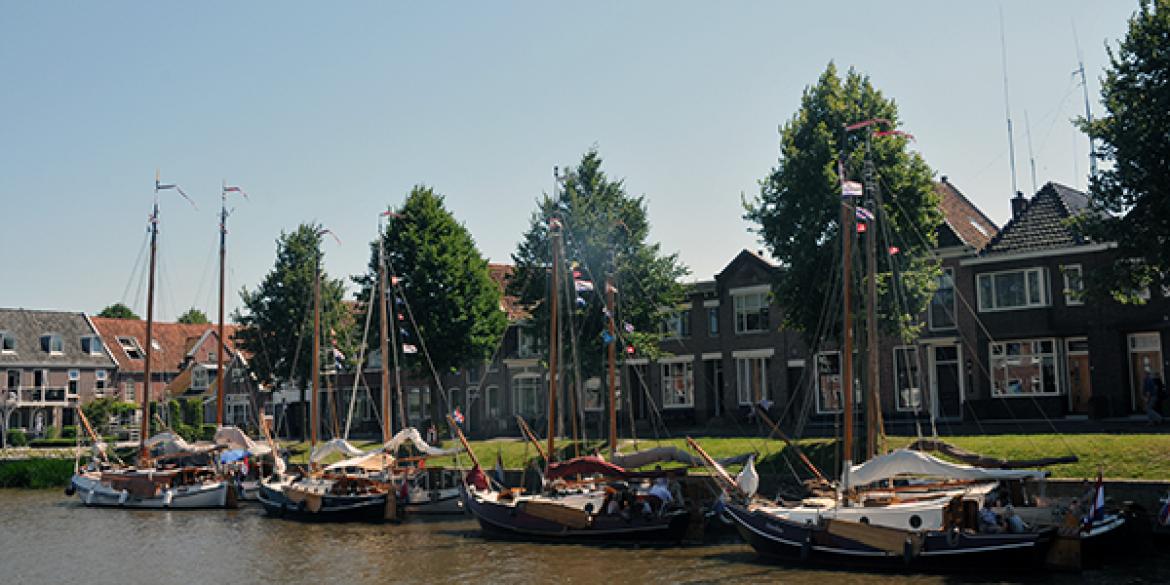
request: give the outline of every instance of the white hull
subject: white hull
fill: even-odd
[[[116,490],[101,482],[100,478],[86,474],[75,474],[72,479],[72,487],[84,505],[91,507],[108,507],[157,509],[225,508],[228,504],[228,484],[223,481],[210,482],[197,485],[180,486],[166,491],[159,496],[143,498],[132,495],[123,490]]]
[[[410,490],[408,501],[404,508],[407,515],[416,514],[422,515],[433,514],[463,514],[464,509],[460,491],[457,487],[430,491],[415,489]]]

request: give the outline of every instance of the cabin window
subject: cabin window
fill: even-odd
[[[897,411],[911,411],[918,412],[921,408],[921,388],[919,372],[918,351],[916,346],[900,346],[894,348],[893,353],[896,388]]]
[[[1062,390],[1056,367],[1056,344],[1054,339],[1025,339],[990,343],[990,364],[992,388],[992,396],[1000,397],[1051,395],[1059,395]]]
[[[768,330],[769,316],[768,293],[765,291],[734,295],[733,300],[736,321],[735,326],[735,333],[740,334],[762,332]]]
[[[1048,288],[1047,269],[1040,268],[1027,269],[979,274],[977,291],[979,311],[998,311],[1050,306],[1050,301]]]
[[[116,339],[128,358],[132,360],[139,360],[143,359],[143,355],[141,347],[135,337],[119,336]]]
[[[767,357],[736,358],[737,390],[738,403],[742,405],[749,405],[757,403],[768,396],[768,386],[767,381],[768,361]]]
[[[8,354],[15,353],[16,349],[16,338],[10,331],[0,331],[0,353]]]
[[[1084,288],[1082,269],[1080,264],[1062,266],[1061,269],[1063,276],[1065,304],[1069,306],[1078,306],[1084,304],[1083,294]]]
[[[680,361],[661,363],[663,399],[663,408],[676,408],[693,407],[694,403],[693,386],[693,360],[685,357],[686,361]]]
[[[513,377],[514,412],[522,416],[535,417],[540,416],[540,386],[538,376],[533,374]]]
[[[955,318],[956,312],[955,308],[956,296],[952,268],[944,268],[942,273],[937,279],[937,289],[930,302],[928,316],[930,330],[955,329],[956,322]]]

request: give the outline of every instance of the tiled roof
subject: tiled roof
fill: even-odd
[[[72,365],[102,367],[113,367],[114,363],[105,351],[95,356],[83,351],[81,338],[95,335],[95,331],[83,313],[39,310],[0,308],[0,330],[14,337],[16,345],[13,352],[0,352],[0,364],[61,365]],[[42,347],[42,336],[50,333],[60,335],[62,342],[62,354],[52,355]]]
[[[940,206],[944,216],[944,221],[953,233],[966,245],[978,250],[982,249],[998,234],[999,230],[993,222],[979,209],[973,204],[944,176],[941,181],[935,184],[935,188],[941,197]]]
[[[158,347],[152,350],[152,371],[163,372],[179,372],[190,351],[207,335],[212,346],[218,326],[213,324],[195,324],[163,323],[155,322],[153,327],[152,335]],[[118,340],[119,337],[133,337],[141,349],[146,350],[146,322],[142,320],[93,317],[93,322],[104,342],[118,364],[119,369],[124,372],[143,372],[144,362],[140,359],[131,359],[127,354]],[[234,351],[233,339],[238,326],[225,323],[225,351],[230,352]],[[206,361],[194,356],[197,362]]]
[[[1034,195],[1016,217],[1012,218],[984,249],[981,255],[987,255],[1034,250],[1066,248],[1089,243],[1077,236],[1067,224],[1069,218],[1088,210],[1088,198],[1084,193],[1060,184],[1049,182]]]
[[[494,263],[489,263],[488,267],[490,276],[497,284],[501,289],[502,294],[501,301],[501,307],[506,313],[509,321],[516,321],[525,319],[530,316],[530,312],[519,304],[519,298],[505,293],[508,280],[512,277],[514,266],[506,264]]]

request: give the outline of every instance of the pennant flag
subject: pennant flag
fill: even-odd
[[[403,343],[402,346],[402,352],[405,354],[418,354],[418,347],[412,344],[407,344]]]
[[[578,296],[575,300],[576,305],[580,308],[583,308],[587,306],[587,301],[583,298]]]
[[[889,131],[879,131],[874,133],[874,136],[901,136],[907,138],[912,141],[916,140],[913,135],[909,133],[898,130],[891,130]]]
[[[855,207],[855,211],[857,219],[865,221],[873,221],[875,218],[874,214],[866,208],[859,206]]]
[[[581,278],[582,274],[580,270],[573,269],[572,273],[574,278],[577,279]]]
[[[635,347],[632,345],[628,345],[626,348],[626,353],[631,356],[635,354]]]
[[[175,190],[185,199],[191,204],[193,208],[197,209],[195,202],[176,184],[162,184],[156,175],[156,184],[155,188],[156,192],[163,190]]]
[[[601,335],[604,345],[608,345],[614,341],[615,337],[607,331],[602,331]]]
[[[626,322],[623,326],[624,330],[628,333],[632,333],[636,330],[633,324]]]
[[[888,251],[889,255],[895,255],[899,253],[901,249],[896,246],[889,246]]]
[[[452,418],[456,424],[461,426],[464,422],[464,417],[458,405],[454,410],[452,414]]]
[[[576,292],[591,292],[594,290],[594,286],[592,282],[587,280],[575,280],[574,283]]]
[[[329,234],[340,246],[342,243],[339,237],[333,232],[327,228],[320,228],[317,232],[317,236],[319,237],[325,234]]]
[[[397,313],[397,319],[400,321],[405,321],[405,315],[402,313]]]
[[[340,350],[336,347],[332,347],[332,351],[334,359],[339,362],[346,359],[346,355]]]
[[[842,198],[855,197],[861,197],[863,194],[863,187],[861,183],[853,181],[842,181],[841,185],[842,189]]]
[[[608,308],[609,307],[603,307],[602,310],[603,316],[607,318],[607,319],[612,318],[612,316]]]
[[[497,452],[497,456],[494,470],[493,470],[496,480],[501,486],[505,485],[505,474],[501,451],[498,448]]]
[[[399,328],[399,334],[402,338],[406,339],[406,338],[410,337],[410,333],[407,329],[403,328]]]
[[[1088,512],[1084,518],[1084,523],[1082,530],[1086,532],[1091,531],[1093,523],[1104,519],[1105,497],[1104,492],[1102,472],[1099,470],[1098,476],[1094,490],[1093,500],[1090,504]]]
[[[857,233],[865,233],[867,230],[867,224],[863,222],[856,224],[856,229]]]
[[[241,187],[237,186],[230,186],[226,185],[222,188],[224,193],[234,192],[239,193],[247,199],[248,195],[243,191]]]
[[[399,285],[402,281],[402,278],[398,276],[392,276],[391,279],[391,285],[395,286]]]
[[[379,217],[387,217],[387,216],[395,218],[401,218],[405,217],[402,214],[395,212],[390,209],[388,209],[381,213]]]

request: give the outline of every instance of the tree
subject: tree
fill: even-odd
[[[444,206],[444,198],[429,187],[419,185],[412,189],[401,209],[390,217],[381,238],[371,242],[369,273],[353,278],[362,288],[357,298],[368,308],[370,284],[377,284],[379,242],[385,247],[387,259],[399,283],[395,294],[408,304],[399,307],[388,323],[405,331],[399,342],[418,346],[419,353],[407,356],[405,366],[419,376],[431,380],[434,408],[449,408],[445,401],[434,395],[435,381],[426,357],[440,375],[461,367],[481,364],[491,356],[507,323],[500,304],[501,291],[489,274],[487,260],[481,255],[470,233]],[[372,345],[376,347],[380,340],[378,324],[381,315],[377,312],[370,316]],[[383,363],[392,364],[387,357]]]
[[[118,302],[104,308],[97,316],[102,318],[125,319],[130,319],[137,320],[141,318],[122,302]]]
[[[276,259],[273,268],[254,291],[241,290],[242,307],[232,317],[240,326],[235,337],[239,347],[255,355],[249,365],[262,384],[296,380],[302,391],[309,385],[312,363],[313,286],[315,267],[324,262],[324,254],[320,247],[323,227],[313,224],[303,224],[291,233],[282,233],[277,241]],[[344,286],[342,280],[329,278],[322,267],[321,272],[321,314],[323,351],[335,342],[343,352],[348,353],[352,320],[343,302]],[[330,363],[323,359],[322,364]]]
[[[576,263],[576,272],[594,284],[594,292],[580,294],[580,299],[560,305],[574,312],[573,329],[576,333],[577,355],[585,375],[600,375],[604,358],[601,332],[608,322],[603,311],[606,277],[612,270],[619,293],[617,313],[619,329],[629,322],[635,332],[619,331],[626,341],[633,341],[640,353],[652,354],[657,348],[657,329],[662,307],[672,307],[683,299],[683,289],[678,280],[689,272],[678,260],[677,254],[662,254],[659,244],[647,244],[650,226],[644,196],[629,197],[621,180],[611,181],[601,169],[602,157],[593,149],[586,153],[576,167],[568,170],[558,193],[553,197],[544,194],[532,216],[529,228],[512,257],[516,267],[508,288],[524,305],[532,308],[532,327],[537,348],[548,350],[548,274],[551,261],[548,226],[551,218],[558,218],[562,225],[565,265]],[[560,279],[569,287],[573,286],[567,272]]]
[[[196,308],[192,307],[185,312],[185,313],[178,317],[177,322],[184,324],[209,324],[209,320],[204,312]]]
[[[784,310],[784,324],[802,332],[810,346],[815,346],[823,312],[839,287],[841,240],[840,218],[841,192],[837,158],[844,152],[847,178],[860,181],[866,153],[864,131],[846,133],[845,125],[881,117],[896,125],[899,119],[895,103],[873,87],[868,78],[850,70],[842,81],[831,62],[816,84],[805,89],[799,111],[781,128],[779,164],[762,180],[760,194],[745,204],[745,218],[758,224],[753,228],[782,266],[772,291]],[[916,321],[933,293],[939,267],[929,254],[942,218],[930,170],[919,154],[906,151],[907,137],[896,136],[872,137],[872,157],[885,202],[878,217],[890,230],[890,240],[879,246],[879,319],[886,330],[911,337],[921,325]],[[837,317],[828,323],[828,331],[841,332],[839,311],[831,305],[827,314]],[[899,247],[897,254],[889,254],[887,244]],[[860,268],[860,253],[851,260]]]
[[[1166,42],[1170,35],[1170,0],[1143,0],[1139,10],[1130,19],[1128,32],[1115,51],[1107,46],[1110,63],[1102,83],[1102,100],[1107,114],[1091,123],[1083,119],[1078,123],[1098,144],[1094,156],[1108,164],[1091,177],[1089,199],[1092,212],[1074,219],[1076,227],[1092,241],[1117,243],[1116,256],[1128,261],[1108,263],[1086,273],[1086,295],[1096,299],[1111,297],[1123,302],[1143,302],[1137,291],[1170,284],[1170,185],[1166,182],[1170,172],[1170,55]]]

